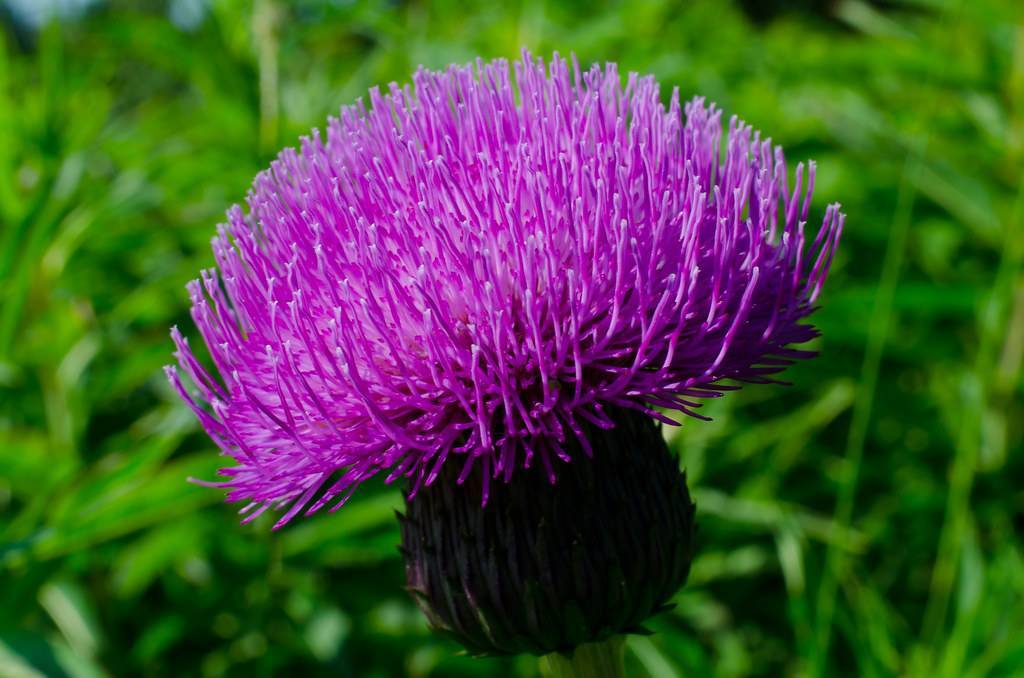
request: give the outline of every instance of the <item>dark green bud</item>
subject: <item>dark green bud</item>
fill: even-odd
[[[567,652],[584,643],[599,642],[618,634],[645,633],[642,624],[652,615],[669,608],[668,602],[686,580],[694,550],[694,508],[676,458],[669,451],[658,426],[650,417],[630,410],[614,411],[615,429],[584,428],[594,454],[589,459],[575,439],[565,444],[573,462],[557,464],[558,482],[552,485],[540,464],[517,470],[509,483],[492,479],[488,503],[481,508],[482,480],[479,464],[461,486],[456,482],[461,464],[446,464],[441,476],[407,502],[407,512],[402,521],[402,543],[408,586],[433,627],[455,638],[474,655]]]

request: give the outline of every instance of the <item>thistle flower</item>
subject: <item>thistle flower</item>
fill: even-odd
[[[481,526],[494,518],[516,492],[558,494],[562,474],[588,507],[585,487],[609,489],[609,484],[578,479],[649,454],[670,457],[652,420],[675,424],[672,412],[699,418],[700,402],[746,382],[763,383],[807,351],[792,347],[817,335],[803,320],[814,308],[844,224],[837,205],[829,206],[813,240],[805,236],[815,165],[798,165],[791,187],[782,150],[734,117],[730,121],[723,155],[721,112],[698,98],[683,106],[676,90],[664,106],[656,80],[630,73],[624,85],[614,63],[584,70],[555,56],[549,65],[525,55],[512,69],[502,60],[415,73],[412,86],[370,90],[369,107],[359,102],[282,154],[255,181],[244,209],[234,206],[212,242],[217,266],[189,285],[194,317],[220,378],[204,369],[176,328],[177,361],[195,388],[190,392],[176,369],[167,368],[171,382],[233,465],[221,470],[230,501],[245,502],[246,522],[270,509],[282,509],[278,527],[299,514],[342,505],[361,482],[379,473],[406,483],[410,512],[403,535],[412,588],[429,595],[423,577],[442,576],[416,558],[417,549],[462,549],[424,533],[434,514],[424,508],[473,500]],[[657,608],[685,578],[688,556],[629,619],[564,637],[557,648],[625,630]],[[663,546],[692,546],[692,507],[676,466],[665,478],[682,488],[664,506],[677,506],[678,527],[654,540]],[[658,521],[638,475],[613,473],[640,504],[619,512]],[[532,640],[495,648],[485,633],[468,643],[485,651],[551,650]],[[451,618],[462,613],[456,603],[434,605],[434,620],[467,640]],[[478,600],[463,574],[444,570],[463,596]],[[660,462],[644,459],[638,468],[655,468]],[[532,635],[513,628],[504,637]]]

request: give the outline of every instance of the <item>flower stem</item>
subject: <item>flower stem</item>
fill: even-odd
[[[616,636],[602,642],[583,644],[576,648],[571,656],[567,657],[559,653],[554,653],[543,656],[540,660],[541,674],[547,678],[625,678],[624,659],[624,637]]]

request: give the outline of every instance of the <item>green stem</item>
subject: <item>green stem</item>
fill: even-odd
[[[602,642],[579,645],[569,657],[555,652],[540,658],[541,674],[547,678],[625,678],[624,659],[624,637],[616,636]]]

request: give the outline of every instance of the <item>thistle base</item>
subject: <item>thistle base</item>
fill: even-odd
[[[670,607],[670,599],[687,578],[694,549],[694,508],[676,457],[668,449],[659,426],[649,417],[631,409],[608,412],[617,425],[609,430],[588,426],[583,431],[593,451],[589,457],[575,438],[565,441],[572,462],[554,462],[558,481],[552,485],[542,463],[535,459],[530,468],[518,468],[509,482],[491,478],[488,504],[482,507],[483,481],[480,462],[461,485],[457,482],[463,459],[449,459],[436,481],[408,499],[402,523],[402,544],[408,588],[435,629],[452,637],[475,655],[563,654],[628,633],[646,633],[642,625],[649,617]]]

